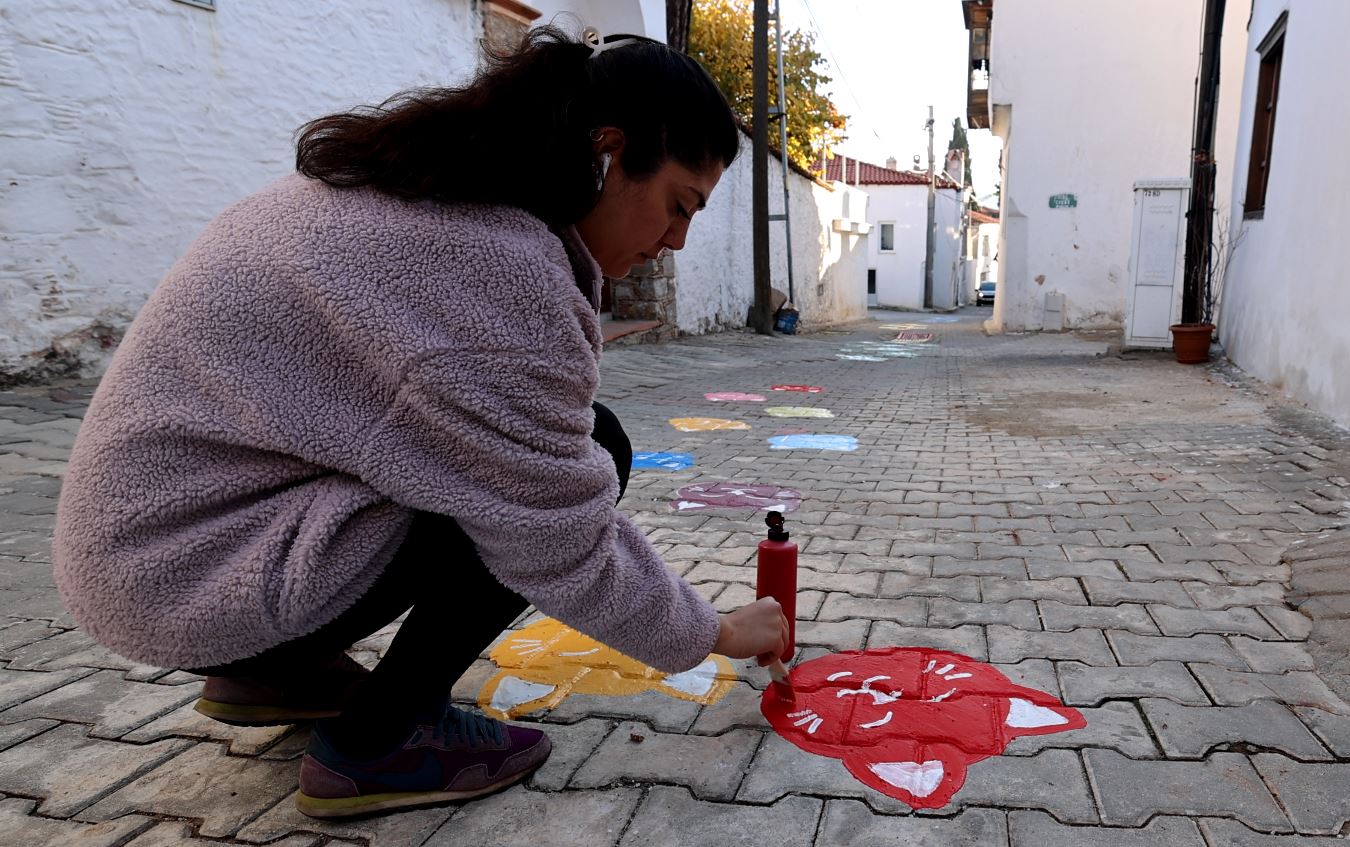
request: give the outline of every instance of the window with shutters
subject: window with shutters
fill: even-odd
[[[1287,13],[1281,15],[1257,49],[1261,57],[1259,70],[1244,212],[1244,218],[1263,218],[1272,160],[1273,142],[1287,18]]]

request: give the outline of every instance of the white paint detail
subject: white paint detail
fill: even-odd
[[[927,665],[925,669],[925,673],[928,673],[932,671],[936,665],[936,660],[930,660]]]
[[[943,676],[943,678],[948,681],[972,677],[973,674],[966,672]]]
[[[949,663],[936,670],[935,673],[938,675],[944,675],[948,673],[954,669],[955,665]]]
[[[957,689],[951,689],[943,694],[933,697],[925,702],[935,703],[942,702],[956,693]]]
[[[505,713],[525,703],[543,698],[555,690],[556,686],[531,682],[510,676],[503,678],[494,692],[490,702],[490,708]]]
[[[558,655],[561,657],[577,657],[589,655],[599,652],[601,648],[599,647],[595,647],[588,650],[578,651],[560,651]]]
[[[1048,708],[1037,705],[1020,698],[1010,698],[1009,713],[1005,722],[1007,726],[1017,728],[1036,728],[1048,726],[1056,726],[1068,723],[1068,718]]]
[[[844,677],[851,676],[853,672],[845,671],[842,671],[829,675],[826,680],[832,682]]]
[[[718,670],[716,661],[708,660],[690,670],[665,677],[663,681],[665,685],[693,696],[702,696],[708,693],[715,683]]]
[[[935,791],[943,778],[945,770],[940,760],[929,760],[922,763],[910,762],[886,762],[869,764],[869,769],[886,782],[904,790],[917,797],[927,797]]]
[[[859,727],[869,729],[882,726],[890,722],[893,717],[893,711],[888,711],[884,717],[876,721],[860,724]]]

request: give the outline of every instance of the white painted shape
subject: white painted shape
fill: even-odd
[[[852,672],[846,671],[841,671],[830,675],[827,677],[827,681],[831,681],[832,682],[844,677],[852,675]]]
[[[1038,728],[1048,726],[1056,726],[1068,723],[1068,718],[1048,708],[1034,704],[1024,699],[1011,697],[1008,717],[1005,722],[1007,726],[1017,728]]]
[[[707,694],[712,688],[715,682],[718,669],[716,662],[712,660],[708,660],[690,670],[665,677],[663,681],[665,685],[693,696],[701,696]]]
[[[862,728],[876,728],[885,725],[891,721],[893,717],[893,712],[888,711],[884,717],[876,721],[865,723],[858,725]]]
[[[498,711],[505,713],[521,705],[544,697],[554,691],[556,686],[532,682],[509,676],[502,680],[494,692],[490,702],[490,707]]]
[[[922,763],[910,762],[886,762],[869,764],[869,769],[886,782],[904,790],[917,797],[926,797],[932,794],[941,782],[945,771],[941,761],[929,760]]]

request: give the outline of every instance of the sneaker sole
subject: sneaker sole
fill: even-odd
[[[449,804],[477,798],[500,791],[523,780],[542,765],[542,761],[533,767],[472,791],[411,792],[376,794],[345,798],[315,798],[298,791],[295,802],[296,806],[301,813],[314,818],[343,818],[370,815],[388,811],[431,807]]]
[[[340,710],[333,709],[300,709],[272,706],[255,706],[219,702],[200,698],[194,706],[194,711],[220,722],[236,726],[273,726],[339,716]]]

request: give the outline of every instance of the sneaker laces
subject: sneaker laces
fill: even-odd
[[[502,745],[504,736],[501,723],[481,714],[466,712],[453,707],[448,707],[438,724],[433,730],[433,735],[452,739],[463,739],[472,747],[488,741],[495,745]]]

